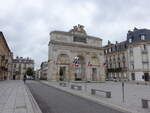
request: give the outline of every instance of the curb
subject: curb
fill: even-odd
[[[39,82],[50,87],[53,87],[65,92],[72,94],[70,95],[75,95],[82,98],[87,99],[91,101],[96,102],[98,104],[100,104],[108,107],[116,110],[124,113],[137,113],[132,111],[131,111],[118,105],[113,104],[104,102],[105,101],[97,100],[95,99],[97,98],[87,98],[92,96],[88,95],[84,96],[80,94],[76,94],[72,92],[68,91],[64,89],[62,89],[56,86],[45,83],[42,81]]]
[[[42,113],[42,112],[34,98],[29,89],[25,84],[25,88],[27,92],[27,94],[31,103],[34,113]]]

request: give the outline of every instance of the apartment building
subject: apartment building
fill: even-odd
[[[34,60],[30,59],[30,58],[16,57],[13,61],[13,79],[16,80],[17,79],[18,80],[22,80],[24,75],[25,75],[26,72],[28,68],[32,68],[30,69],[34,70]]]
[[[108,42],[108,43],[105,47],[104,45],[104,50],[105,64],[107,65],[105,70],[106,74],[106,78],[109,79],[115,78],[119,80],[126,79],[126,80],[141,81],[150,81],[150,40],[150,30],[148,29],[140,29],[134,28],[133,32],[129,30],[127,34],[127,39],[124,41],[119,43],[117,42],[114,44],[109,41]]]

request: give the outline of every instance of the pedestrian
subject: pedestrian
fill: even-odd
[[[25,84],[26,81],[26,76],[25,74],[23,80]]]

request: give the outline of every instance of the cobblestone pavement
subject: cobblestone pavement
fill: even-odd
[[[0,81],[0,113],[41,113],[41,112],[36,103],[34,99],[29,91],[22,81],[17,81],[18,80],[14,81]]]
[[[66,92],[50,86],[34,81],[28,81],[27,84],[32,93],[40,107],[43,112],[44,113],[124,113],[120,111],[114,109],[97,103],[80,97]]]
[[[121,109],[125,109],[123,110],[129,111],[133,113],[150,113],[150,102],[149,104],[149,108],[147,109],[143,109],[141,104],[141,100],[142,98],[146,98],[150,99],[150,86],[148,85],[139,85],[135,84],[125,83],[125,100],[123,103],[122,94],[122,86],[121,82],[114,82],[96,83],[67,83],[69,86],[65,87],[61,87],[58,82],[52,82],[42,81],[42,83],[44,83],[48,85],[50,85],[65,91],[81,96],[95,101],[105,104],[109,106],[115,107]],[[98,94],[94,96],[90,94],[91,92],[91,88],[99,89],[109,91],[111,91],[112,95],[112,98],[105,98],[103,93],[98,93]],[[82,86],[83,88],[83,90],[82,91],[78,91],[70,89],[70,85],[71,84],[77,84]]]

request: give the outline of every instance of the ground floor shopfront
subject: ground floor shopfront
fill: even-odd
[[[8,72],[6,71],[0,71],[0,80],[7,80],[8,78]]]
[[[110,72],[112,73],[106,73],[106,76],[107,80],[119,80],[117,81],[125,80],[129,80],[129,78],[127,74],[127,72],[117,72],[119,73],[115,72]]]
[[[150,72],[129,72],[129,74],[130,80],[135,81],[145,81],[149,82],[150,80]]]
[[[141,81],[146,82],[144,81],[149,82],[150,82],[150,72],[134,72],[130,71],[132,72],[121,72],[117,73],[113,72],[109,73],[106,73],[106,77],[109,81],[110,80],[116,79],[120,81],[122,80],[135,81],[139,81],[143,82]]]

